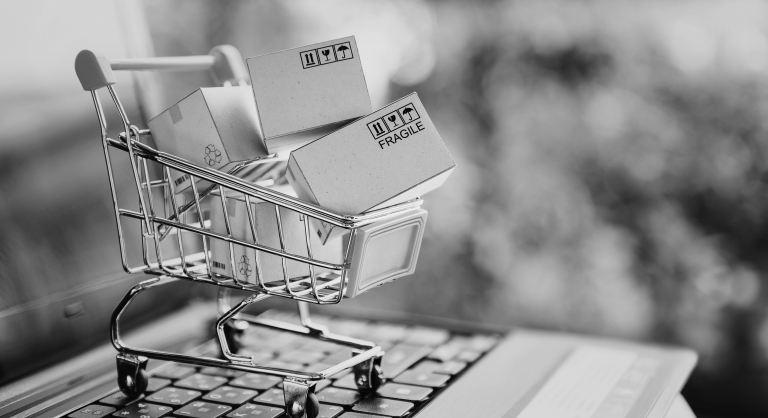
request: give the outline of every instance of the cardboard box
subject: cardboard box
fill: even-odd
[[[243,282],[256,283],[255,250],[241,245],[232,245],[232,252],[228,242],[215,238],[209,238],[210,266],[212,272],[229,277],[234,277]],[[245,200],[227,197],[227,212],[229,216],[230,230],[232,238],[249,242],[253,242],[251,237]],[[205,207],[204,211],[210,211],[210,230],[215,233],[227,236],[227,230],[223,207],[220,195],[210,195],[204,199]]]
[[[415,92],[373,113],[357,120],[330,134],[292,152],[289,159],[286,177],[300,198],[340,213],[352,215],[397,204],[423,195],[443,184],[455,167],[455,163]],[[312,220],[313,229],[325,242],[329,237],[344,231]]]
[[[261,129],[266,146],[270,153],[287,151],[330,132],[348,121],[370,113],[372,108],[356,42],[354,36],[348,37],[245,59],[250,75]]]
[[[148,122],[154,140],[159,150],[181,157],[201,166],[227,171],[236,163],[268,155],[258,124],[253,96],[249,87],[245,86],[229,87],[199,88]],[[172,180],[178,194],[191,186],[188,175],[171,170]]]
[[[347,275],[347,286],[344,297],[351,298],[383,284],[411,274],[415,271],[428,212],[421,209],[410,210],[392,218],[362,227],[358,230],[352,249],[352,256],[350,260],[350,268]],[[339,264],[343,263],[343,258],[349,238],[349,232],[331,238],[324,245],[319,242],[319,238],[313,236],[312,245],[313,257],[318,260]],[[323,269],[316,269],[317,273]]]
[[[304,227],[304,223],[300,218],[300,213],[280,207],[280,215],[283,232],[283,240],[286,252],[304,257],[308,257]],[[254,214],[256,221],[256,227],[260,244],[276,249],[280,248],[276,209],[276,205],[266,202],[253,203]],[[282,264],[284,258],[257,250],[256,256],[265,282],[284,281],[284,276]],[[291,260],[285,258],[287,271],[290,278],[309,276],[309,268],[308,264]]]
[[[257,284],[260,273],[264,281],[273,285],[284,280],[282,257],[239,245],[233,245],[236,278],[245,282]],[[277,220],[276,205],[252,198],[251,203],[258,244],[280,250],[280,241]],[[280,207],[280,214],[283,232],[283,240],[286,252],[307,257],[307,252],[304,225],[299,213]],[[242,195],[227,196],[227,209],[233,238],[250,243],[256,243],[253,237],[245,200]],[[211,265],[213,272],[233,277],[229,243],[219,239],[210,239]],[[207,198],[206,206],[210,208],[211,231],[226,236],[226,225],[220,197],[214,194]],[[286,259],[286,268],[290,278],[309,276],[309,266],[304,263]]]

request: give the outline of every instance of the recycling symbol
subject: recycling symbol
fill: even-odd
[[[240,273],[246,277],[249,277],[251,272],[252,272],[252,269],[250,265],[249,259],[246,255],[242,255],[238,264],[238,268]]]
[[[222,155],[220,151],[216,149],[214,145],[210,144],[210,145],[206,146],[205,151],[205,158],[204,156],[205,161],[209,166],[213,166],[221,162]]]

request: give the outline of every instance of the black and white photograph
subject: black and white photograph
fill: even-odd
[[[0,1],[0,238],[0,418],[768,418],[768,1],[746,0],[5,0]]]

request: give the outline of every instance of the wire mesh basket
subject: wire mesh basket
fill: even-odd
[[[311,321],[307,304],[332,304],[413,272],[426,219],[420,198],[360,215],[345,215],[302,201],[278,190],[287,155],[274,154],[237,164],[226,173],[198,165],[147,145],[152,132],[132,126],[113,86],[116,81],[112,70],[210,70],[215,80],[225,86],[247,84],[248,75],[239,52],[232,46],[219,46],[204,56],[112,60],[86,49],[78,54],[75,67],[83,88],[91,93],[98,117],[124,271],[155,276],[134,286],[116,307],[111,320],[111,339],[117,351],[118,385],[127,396],[139,396],[147,387],[146,363],[149,358],[279,376],[283,378],[286,412],[290,417],[318,416],[318,402],[313,390],[316,383],[346,369],[353,368],[357,387],[363,392],[374,392],[382,383],[381,365],[382,349],[372,343],[329,333],[327,328]],[[189,280],[219,286],[217,336],[222,358],[200,357],[128,347],[120,338],[119,317],[140,292],[178,280]],[[278,329],[354,348],[353,357],[319,372],[306,372],[261,366],[250,356],[238,354],[237,335],[249,324]],[[242,314],[245,307],[273,296],[297,300],[301,326]],[[110,150],[127,153],[134,190],[129,199],[118,195]],[[123,131],[116,139],[108,138],[106,116],[97,90],[107,89],[122,122]],[[310,222],[322,222],[345,230],[344,237],[331,246],[321,244],[311,233]],[[393,238],[407,250],[397,252],[398,260],[380,260],[389,253],[369,250],[381,242],[392,243]],[[127,231],[131,222],[138,223],[140,244],[130,249]],[[188,176],[192,188],[187,191],[176,190],[173,177]],[[232,289],[248,292],[247,298],[232,304]],[[245,228],[235,227],[234,207],[241,208],[237,219]],[[226,261],[213,260],[214,254],[225,255]],[[131,257],[128,251],[139,252],[139,257]]]

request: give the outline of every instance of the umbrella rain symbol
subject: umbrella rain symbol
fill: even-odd
[[[409,121],[412,121],[413,119],[412,115],[409,113],[413,112],[413,109],[409,107],[407,108],[405,108],[402,112],[403,115],[407,115],[409,117]]]
[[[344,59],[346,58],[345,53],[346,50],[349,50],[348,46],[342,45],[341,46],[337,48],[337,52],[341,52],[342,54],[342,59]]]

